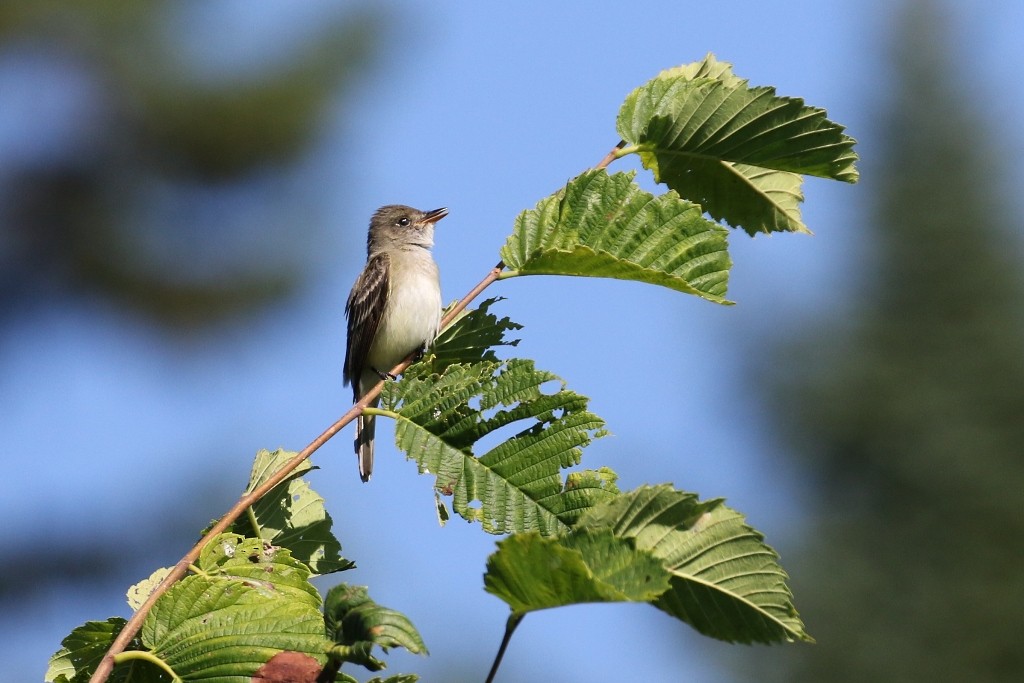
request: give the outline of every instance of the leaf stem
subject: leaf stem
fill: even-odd
[[[261,527],[258,521],[254,510],[252,506],[247,508],[246,513],[248,520],[254,531],[255,538],[261,538]]]
[[[444,317],[441,322],[440,327],[442,331],[455,320],[457,316],[491,284],[499,278],[505,268],[504,261],[499,261],[491,270],[485,278],[467,293]],[[410,363],[406,363],[401,366],[403,371]]]
[[[182,680],[165,661],[148,651],[144,650],[129,650],[118,654],[114,658],[115,663],[121,663],[131,660],[141,660],[150,662],[170,675],[173,683],[182,683]]]
[[[624,148],[626,144],[625,140],[621,140],[595,167],[595,169],[605,169],[613,161],[621,156],[620,151]]]
[[[372,407],[366,407],[363,411],[363,415],[370,415],[388,417],[397,420],[401,416],[396,412],[384,409]]]
[[[485,683],[493,683],[493,681],[511,638],[516,628],[522,620],[525,614],[520,614],[512,613],[509,617],[506,623],[505,632],[494,661],[487,677]]]

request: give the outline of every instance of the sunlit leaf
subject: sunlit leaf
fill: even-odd
[[[615,494],[614,477],[608,470],[576,476],[563,484],[560,471],[579,463],[582,448],[604,433],[602,420],[587,410],[587,398],[565,388],[564,383],[553,374],[535,369],[531,361],[517,360],[450,365],[442,375],[432,374],[426,364],[413,366],[401,382],[387,383],[383,404],[396,412],[396,444],[418,463],[421,472],[436,475],[435,489],[444,496],[452,496],[452,509],[467,520],[481,522],[485,530],[496,534],[535,530],[548,535],[566,530],[586,507]],[[472,450],[479,440],[503,428],[519,429],[478,456]]]
[[[855,140],[843,133],[843,127],[828,120],[823,109],[808,106],[799,98],[778,97],[772,87],[752,87],[732,73],[731,66],[709,55],[701,62],[667,70],[628,95],[618,115],[617,128],[626,145],[620,154],[637,153],[656,179],[698,204],[714,218],[745,229],[749,233],[778,231],[806,231],[797,206],[802,200],[801,175],[811,175],[851,182],[857,182]]]
[[[776,553],[764,543],[761,534],[746,525],[741,515],[716,500],[700,502],[695,495],[663,486],[644,487],[622,495],[585,513],[578,523],[578,529],[611,529],[616,537],[633,539],[638,549],[648,551],[660,560],[671,575],[671,587],[654,601],[655,606],[688,623],[702,633],[722,640],[744,642],[811,641],[792,603],[792,596]]]
[[[498,550],[488,560],[485,581],[485,589],[508,603],[514,615],[547,608],[590,602],[652,601],[669,587],[669,573],[663,568],[660,560],[648,552],[638,550],[632,540],[614,537],[609,529],[594,532],[586,531],[553,537],[544,537],[534,532],[514,535],[498,543]]]
[[[514,229],[500,252],[507,269],[502,277],[543,274],[604,277],[645,282],[700,296],[723,304],[731,262],[727,250],[727,230],[703,217],[701,207],[682,199],[673,191],[656,197],[633,183],[634,173],[607,174],[604,170],[590,170],[570,181],[565,188],[539,202],[535,208],[521,213],[516,219]]]
[[[306,599],[296,599],[296,591],[267,591],[264,586],[255,587],[251,580],[194,575],[187,577],[175,585],[158,601],[144,622],[141,634],[144,645],[185,681],[201,680],[205,683],[234,683],[247,679],[276,653],[286,650],[305,653],[323,663],[328,644],[324,636],[323,614]],[[287,571],[289,565],[277,565]]]
[[[287,549],[271,545],[259,539],[245,538],[232,533],[223,533],[203,547],[198,562],[199,567],[207,576],[242,580],[258,593],[270,598],[287,598],[305,603],[319,609],[321,602],[319,593],[309,581],[311,574],[309,567],[293,557]]]
[[[127,592],[126,596],[129,606],[133,611],[138,610],[170,572],[171,568],[157,568],[148,578],[131,586]]]
[[[230,530],[243,536],[258,536],[272,545],[287,548],[293,557],[307,565],[318,575],[344,570],[354,567],[353,563],[341,557],[341,545],[332,532],[333,520],[325,508],[323,498],[309,487],[308,483],[300,477],[314,469],[308,459],[297,467],[286,480],[280,483],[251,507],[258,529],[254,529],[250,518],[245,514],[231,526]],[[253,491],[281,469],[296,453],[279,449],[273,452],[260,449],[255,459],[246,493]]]

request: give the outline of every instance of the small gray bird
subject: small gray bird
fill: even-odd
[[[434,224],[447,215],[448,209],[441,208],[425,212],[403,205],[388,205],[377,210],[371,219],[367,239],[367,263],[354,285],[347,302],[348,336],[344,373],[345,385],[351,383],[356,402],[382,379],[388,378],[391,369],[411,353],[432,343],[438,333],[441,315],[441,297],[438,267],[429,252],[434,242]],[[369,481],[373,465],[375,415],[361,415],[357,422],[355,445],[361,481]],[[371,405],[376,407],[380,401],[374,400]]]

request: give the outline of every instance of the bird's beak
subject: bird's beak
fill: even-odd
[[[420,222],[429,223],[435,223],[448,215],[448,208],[439,208],[426,212]]]

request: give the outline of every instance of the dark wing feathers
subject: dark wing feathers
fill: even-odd
[[[359,379],[364,369],[371,345],[383,316],[388,297],[388,277],[390,262],[388,255],[382,253],[372,257],[358,278],[347,301],[345,312],[348,319],[348,337],[344,370],[344,381],[352,384],[356,401],[359,397]]]

